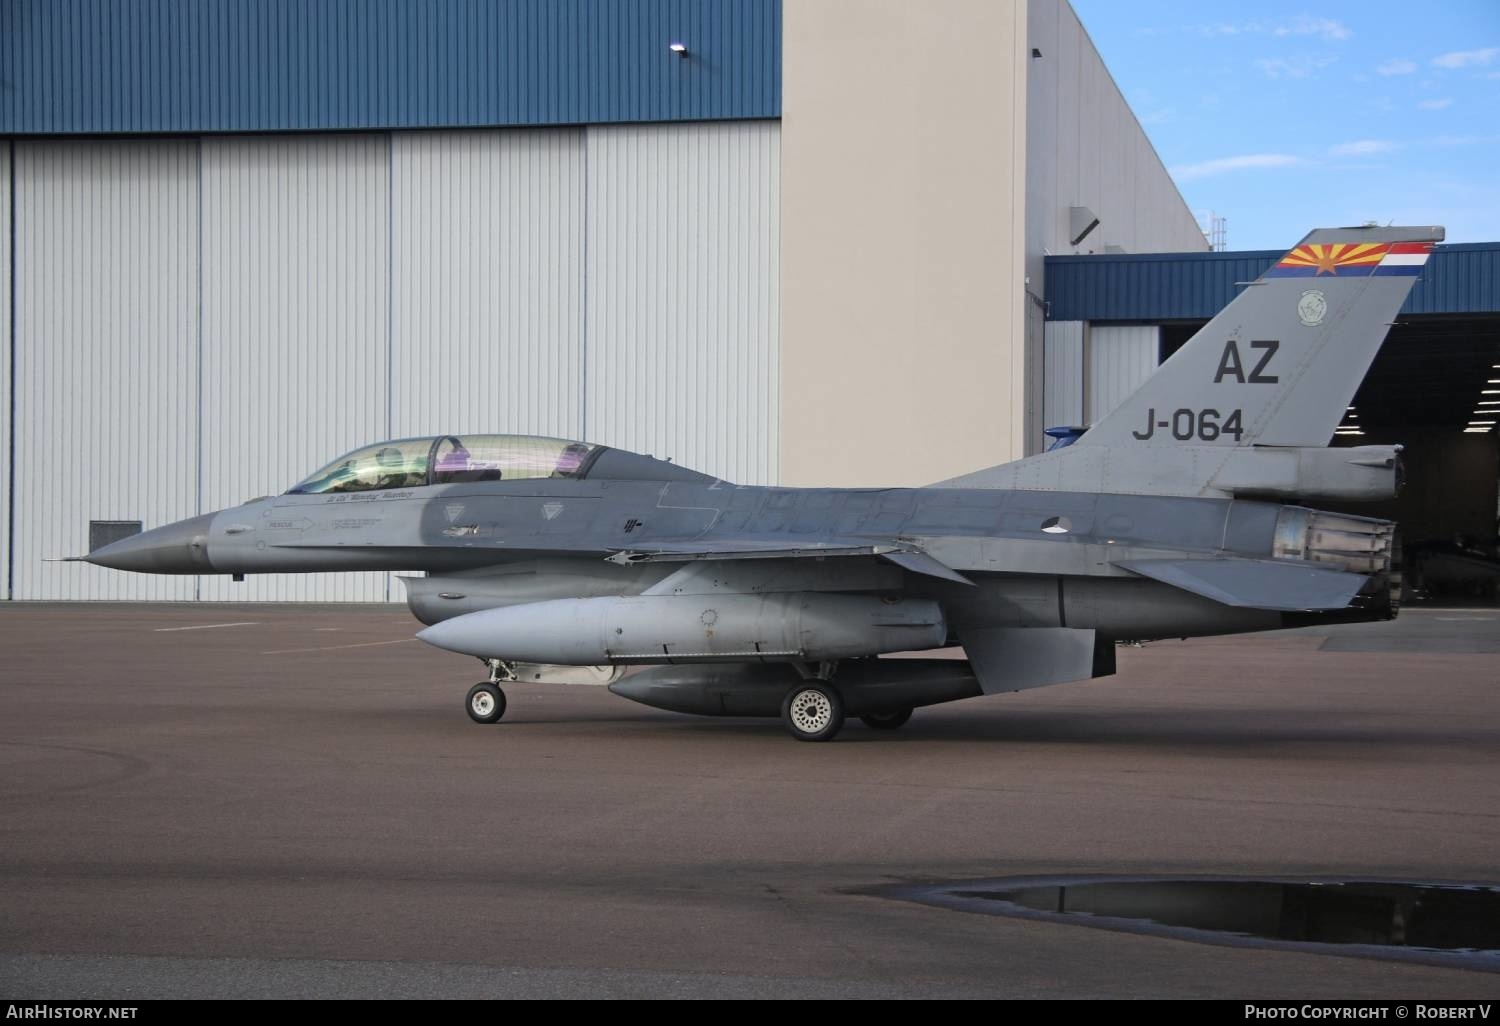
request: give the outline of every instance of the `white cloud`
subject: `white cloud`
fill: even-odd
[[[1335,19],[1302,15],[1287,21],[1268,23],[1260,21],[1207,23],[1193,26],[1189,29],[1202,37],[1213,38],[1255,34],[1282,37],[1316,36],[1326,41],[1335,42],[1346,40],[1352,36],[1351,30],[1341,22]]]
[[[1328,150],[1329,155],[1335,157],[1353,157],[1372,156],[1392,152],[1399,148],[1396,143],[1385,140],[1370,140],[1366,139],[1332,146]]]
[[[1450,69],[1455,69],[1473,66],[1482,66],[1490,64],[1496,57],[1500,57],[1500,48],[1494,47],[1473,50],[1450,52],[1433,59],[1432,63],[1437,66]]]
[[[1302,164],[1303,160],[1293,154],[1252,154],[1216,159],[1188,165],[1181,165],[1171,169],[1172,176],[1178,181],[1188,181],[1241,170],[1290,167]]]
[[[1426,110],[1441,110],[1450,106],[1454,101],[1450,98],[1427,100],[1419,102],[1417,106],[1421,109]]]
[[[1443,134],[1431,140],[1432,144],[1446,146],[1465,146],[1500,142],[1500,136],[1486,136],[1474,134],[1459,135],[1455,134]]]
[[[1405,59],[1394,59],[1384,63],[1376,68],[1377,73],[1384,76],[1412,74],[1417,70],[1418,66],[1415,62]]]
[[[1277,26],[1272,33],[1277,36],[1293,36],[1316,35],[1327,41],[1341,41],[1349,38],[1352,32],[1338,20],[1326,18],[1316,18],[1302,15],[1285,24]]]
[[[1197,33],[1206,37],[1231,36],[1247,33],[1256,33],[1265,31],[1264,27],[1257,23],[1245,23],[1241,24],[1227,23],[1199,25],[1196,29]]]
[[[1256,60],[1253,65],[1269,78],[1276,79],[1286,78],[1299,79],[1310,77],[1323,68],[1335,62],[1336,58],[1331,56],[1315,57],[1306,55],[1287,58],[1265,58]]]

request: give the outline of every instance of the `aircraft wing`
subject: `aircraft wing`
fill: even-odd
[[[838,539],[803,545],[789,545],[786,538],[772,539],[736,539],[732,541],[665,543],[638,550],[621,550],[607,557],[607,561],[623,565],[651,562],[670,563],[780,559],[821,559],[851,557],[875,557],[884,559],[910,572],[967,585],[974,584],[971,580],[915,546],[895,541],[871,541],[867,539]]]
[[[1345,608],[1366,583],[1366,576],[1292,561],[1233,558],[1195,559],[1130,560],[1114,564],[1134,573],[1231,606],[1280,611],[1328,610]]]

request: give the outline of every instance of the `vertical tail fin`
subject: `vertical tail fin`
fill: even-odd
[[[1445,237],[1441,227],[1370,227],[1314,230],[1198,332],[1128,399],[1084,433],[1073,448],[1100,446],[1136,448],[1146,446],[1326,446],[1435,244]]]

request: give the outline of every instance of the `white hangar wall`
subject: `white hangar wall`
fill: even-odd
[[[380,438],[445,431],[549,433],[649,451],[745,483],[773,483],[777,472],[779,127],[774,121],[561,129],[209,138],[199,140],[16,142],[17,410],[14,573],[7,590],[16,599],[401,600],[400,589],[384,574],[177,578],[118,573],[78,563],[42,563],[43,557],[86,552],[91,519],[141,520],[147,528],[278,491],[344,451]]]
[[[190,142],[65,142],[15,143],[15,430],[13,596],[17,598],[191,599],[194,579],[114,573],[80,563],[43,563],[43,559],[87,552],[90,520],[140,520],[151,526],[191,516],[199,509],[198,447],[199,375],[197,256],[199,226],[197,146]]]
[[[203,513],[289,488],[295,479],[341,452],[387,435],[390,278],[388,204],[390,190],[388,140],[380,135],[209,138],[202,141],[200,302],[202,307],[201,452]],[[201,577],[197,596],[207,600],[318,599],[384,600],[387,587],[384,574],[251,576],[238,585],[223,577]]]
[[[780,240],[780,126],[775,122],[718,123],[675,134],[633,127],[589,128],[588,139],[586,418],[588,435],[745,484],[775,484],[779,480]]]
[[[10,407],[11,388],[12,326],[10,322],[11,302],[11,213],[10,199],[15,145],[8,140],[0,154],[0,305],[0,357],[0,396],[6,396],[6,409],[0,411],[0,532],[0,574],[4,575],[7,586],[0,594],[7,595],[11,570],[10,555],[10,516],[13,496],[12,487],[12,458],[10,426],[13,411]]]
[[[788,485],[911,486],[926,484],[1018,456],[1023,446],[1022,290],[1025,193],[1026,4],[983,0],[949,0],[937,5],[888,0],[838,4],[801,0],[785,4],[783,26],[783,236],[782,478]]]
[[[1082,343],[1059,328],[1058,342],[1044,341],[1042,297],[1045,293],[1044,260],[1045,255],[1105,252],[1107,246],[1128,252],[1189,252],[1209,249],[1197,223],[1070,5],[1052,0],[1028,0],[1028,46],[1041,56],[1028,56],[1025,273],[1026,281],[1027,452],[1044,448],[1043,427],[1079,423],[1083,407],[1058,402],[1062,394],[1082,394],[1086,373],[1093,406],[1114,396],[1111,407],[1138,383],[1143,349],[1139,334],[1095,333],[1090,337],[1090,359],[1085,367],[1069,348]],[[1075,247],[1070,223],[1072,207],[1086,207],[1100,220],[1098,225]],[[1124,347],[1118,354],[1109,347],[1117,341]],[[1102,411],[1091,408],[1087,416],[1097,419]],[[1050,399],[1056,412],[1043,410]]]
[[[1101,223],[1077,251],[1114,246],[1133,252],[1206,250],[1194,219],[1071,8],[1058,0],[948,0],[940,5],[881,0],[856,4],[788,3],[784,10],[782,480],[787,485],[912,486],[934,482],[1042,449],[1044,396],[1081,393],[1086,366],[1077,359],[1054,368],[1072,381],[1045,379],[1043,256],[1070,251],[1070,207],[1089,207]]]
[[[1029,0],[1026,32],[1030,48],[1041,56],[1028,56],[1026,140],[1027,154],[1027,273],[1036,280],[1044,254],[1105,252],[1105,246],[1117,246],[1128,252],[1171,252],[1206,251],[1208,247],[1199,226],[1071,6],[1054,0]],[[1078,246],[1071,245],[1070,207],[1089,207],[1101,222]]]
[[[403,133],[395,135],[391,156],[393,279],[401,284],[391,295],[392,395],[388,436],[403,437],[464,430],[501,431],[527,424],[526,433],[578,438],[586,433],[581,382],[583,362],[586,143],[582,129],[505,132]]]

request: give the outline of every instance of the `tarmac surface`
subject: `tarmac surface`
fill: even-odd
[[[850,724],[833,744],[796,743],[776,721],[702,719],[647,709],[592,687],[510,685],[507,718],[493,727],[470,723],[461,702],[480,665],[410,640],[417,626],[401,608],[2,604],[0,641],[0,997],[103,999],[218,996],[1171,997],[1500,998],[1500,974],[1284,951],[1241,949],[951,911],[860,893],[883,883],[1066,873],[1340,875],[1500,883],[1500,611],[1419,610],[1386,624],[1122,648],[1117,677],[924,709],[895,734]]]

